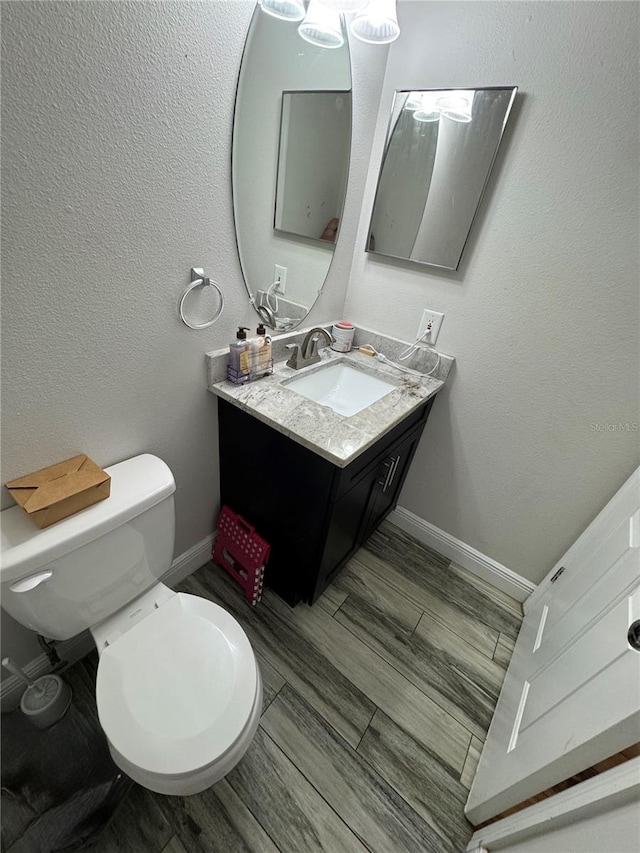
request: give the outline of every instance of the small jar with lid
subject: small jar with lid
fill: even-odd
[[[341,321],[334,324],[331,331],[333,342],[330,348],[338,352],[350,352],[353,342],[355,330],[355,326],[351,323],[347,321]]]

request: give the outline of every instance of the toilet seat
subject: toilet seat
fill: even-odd
[[[232,748],[245,730],[255,704],[259,681],[255,659],[247,637],[238,622],[222,608],[207,599],[175,592],[163,604],[123,633],[101,651],[97,675],[96,698],[100,723],[114,749],[129,762],[147,773],[176,777],[191,774],[217,760]]]

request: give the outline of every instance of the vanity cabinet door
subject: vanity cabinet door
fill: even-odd
[[[313,579],[312,593],[306,597],[312,604],[387,515],[394,508],[424,427],[425,418],[413,429],[394,442],[378,463],[368,470],[352,488],[333,503],[329,519],[326,542],[317,578]]]
[[[389,453],[378,468],[376,482],[372,493],[362,538],[363,543],[371,535],[390,511],[395,508],[396,503],[422,433],[422,425],[419,429],[415,430]]]
[[[350,490],[331,505],[327,528],[327,533],[322,558],[317,576],[310,579],[312,583],[306,597],[313,604],[326,587],[356,552],[362,543],[368,515],[372,492],[376,487],[378,476],[378,468],[376,467],[363,477]]]

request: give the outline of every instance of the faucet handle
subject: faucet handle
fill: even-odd
[[[309,358],[319,358],[318,349],[319,340],[319,336],[313,336],[310,341],[310,345]]]
[[[294,369],[299,369],[302,365],[302,350],[299,343],[292,343],[290,344],[286,344],[286,349],[293,351],[288,361],[287,359],[286,365]]]

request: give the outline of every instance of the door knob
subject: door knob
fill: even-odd
[[[628,641],[630,646],[637,651],[640,651],[640,620],[635,620],[629,628],[627,636]]]

